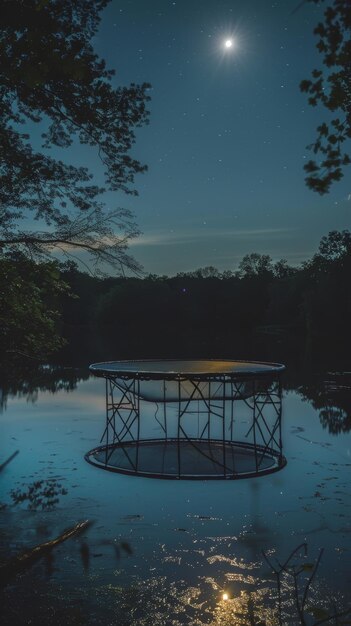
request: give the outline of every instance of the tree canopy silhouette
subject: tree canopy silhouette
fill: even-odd
[[[322,55],[323,69],[313,69],[312,79],[300,81],[300,90],[308,94],[308,101],[311,106],[321,105],[325,107],[328,113],[327,120],[317,127],[317,138],[309,147],[315,155],[320,157],[319,161],[312,159],[307,162],[304,167],[307,174],[306,183],[312,190],[322,194],[329,192],[331,184],[341,179],[344,174],[344,168],[351,163],[350,154],[344,151],[344,143],[351,138],[351,11],[350,0],[335,0],[324,10],[324,20],[317,25],[313,32],[318,36],[317,48]],[[317,4],[325,0],[308,0]],[[330,120],[330,112],[333,118]]]
[[[3,361],[16,360],[26,356],[36,359],[44,358],[47,354],[58,349],[64,342],[57,332],[59,317],[60,300],[64,293],[68,293],[68,287],[63,281],[57,262],[36,263],[22,255],[16,254],[15,259],[11,254],[0,259],[0,344],[1,348],[0,369]]]
[[[265,254],[251,253],[245,255],[241,261],[239,265],[239,276],[249,278],[266,276],[267,277],[271,277],[273,274],[273,269],[272,260],[270,256]]]
[[[106,262],[115,266],[126,265],[134,270],[139,266],[126,252],[129,238],[139,234],[131,212],[120,208],[106,209],[103,196],[105,191],[121,191],[135,195],[134,176],[147,168],[130,155],[135,139],[135,129],[148,121],[147,103],[149,99],[147,83],[115,88],[112,83],[114,73],[94,51],[91,41],[100,24],[100,13],[110,0],[0,0],[1,17],[0,46],[0,250],[22,251],[34,258],[43,258],[56,249],[66,254],[71,251],[84,250],[89,254],[93,266]],[[74,142],[97,149],[104,174],[104,183],[98,186],[88,168],[66,162],[50,154],[50,148],[69,148]],[[28,134],[28,128],[35,133],[41,132],[41,148],[36,148],[37,136]],[[36,220],[41,230],[32,228],[32,220]]]

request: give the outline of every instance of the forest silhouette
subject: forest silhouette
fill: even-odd
[[[188,338],[195,346],[197,337],[210,344],[215,341],[256,331],[274,336],[298,333],[314,342],[331,343],[350,338],[351,297],[348,287],[351,281],[351,233],[334,231],[322,239],[317,253],[299,267],[290,267],[284,260],[273,263],[268,255],[250,254],[243,258],[237,271],[219,272],[216,268],[208,267],[170,277],[151,275],[140,278],[97,278],[80,272],[75,264],[69,263],[61,269],[63,279],[75,296],[66,293],[59,299],[63,326],[65,330],[84,326],[128,339],[133,345],[133,338],[138,337],[141,347],[148,337],[152,338],[153,352],[163,351],[165,338],[177,337],[184,351]]]
[[[9,362],[26,358],[47,362],[53,353],[65,354],[78,335],[86,338],[83,343],[97,346],[90,353],[106,358],[116,358],[116,347],[120,358],[143,357],[229,356],[238,358],[238,340],[245,337],[246,354],[242,357],[264,358],[263,354],[251,354],[247,337],[254,333],[271,337],[273,343],[282,338],[302,337],[313,345],[328,347],[341,345],[347,348],[350,338],[351,297],[349,287],[351,280],[351,232],[332,231],[321,240],[317,253],[298,267],[291,267],[283,260],[273,263],[269,255],[249,254],[244,257],[236,271],[219,272],[216,268],[208,267],[170,277],[154,275],[139,277],[96,277],[80,270],[72,261],[62,264],[55,262],[36,264],[21,256],[0,259],[0,286],[2,293],[0,337],[2,345],[2,360],[8,368]]]

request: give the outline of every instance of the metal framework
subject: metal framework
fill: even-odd
[[[285,367],[279,364],[232,361],[125,361],[91,365],[91,371],[106,379],[106,412],[105,425],[99,446],[88,452],[85,457],[89,463],[110,471],[152,477],[182,479],[233,479],[259,476],[280,470],[287,463],[282,451],[282,390],[280,376]]]

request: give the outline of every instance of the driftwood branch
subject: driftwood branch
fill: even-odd
[[[6,466],[19,454],[19,450],[16,450],[6,461],[0,464],[0,472],[3,471]]]
[[[88,520],[86,520],[76,524],[75,526],[66,530],[61,534],[52,540],[41,544],[10,559],[0,566],[0,588],[4,588],[14,580],[17,576],[26,572],[37,562],[42,558],[50,554],[53,548],[67,540],[84,532],[90,527],[92,522]]]

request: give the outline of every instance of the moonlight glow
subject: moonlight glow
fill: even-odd
[[[235,46],[235,41],[232,39],[234,38],[229,38],[225,40],[224,41],[223,43],[225,50],[232,50]]]

